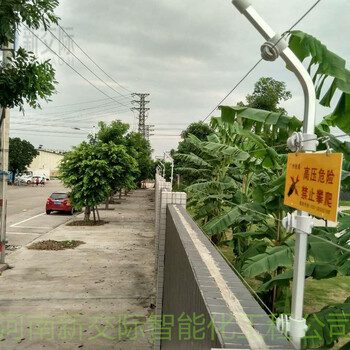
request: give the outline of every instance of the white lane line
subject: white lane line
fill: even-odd
[[[16,235],[34,235],[39,236],[42,234],[38,233],[31,233],[19,232],[15,232],[7,231],[7,234],[10,235],[10,234],[13,235],[11,234]]]
[[[41,227],[26,226],[16,226],[16,228],[31,229],[50,229],[54,227],[45,227],[39,226]],[[11,225],[10,227],[12,227]]]
[[[20,224],[26,222],[35,218],[46,214],[45,212],[40,214],[39,214],[29,218],[21,221],[10,226],[11,227],[15,227]]]

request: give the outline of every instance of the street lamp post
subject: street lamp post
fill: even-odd
[[[96,140],[96,129],[94,125],[91,132],[85,129],[77,127],[73,127],[72,129],[86,132],[87,133],[92,135],[92,144],[95,144]]]
[[[171,156],[170,153],[166,152],[164,152],[164,161],[165,163],[165,159],[168,158],[171,162],[171,174],[170,178],[171,188],[172,188],[173,181],[174,165],[174,160]]]

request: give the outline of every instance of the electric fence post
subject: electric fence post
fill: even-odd
[[[269,61],[274,61],[280,56],[295,74],[303,88],[305,105],[304,110],[303,133],[299,133],[288,140],[288,145],[292,146],[292,150],[298,150],[302,152],[315,152],[318,142],[315,132],[316,95],[312,79],[305,68],[296,56],[289,48],[287,43],[281,35],[275,33],[254,9],[248,0],[233,0],[232,3],[251,23],[267,41],[261,48],[261,54],[263,59]],[[293,282],[292,308],[291,317],[282,316],[278,321],[278,326],[284,333],[289,334],[294,345],[297,349],[301,349],[301,338],[305,337],[306,327],[306,321],[303,317],[303,307],[306,257],[307,253],[307,235],[312,231],[312,218],[308,213],[298,210],[290,227],[284,219],[289,229],[294,229],[296,234],[295,258]]]

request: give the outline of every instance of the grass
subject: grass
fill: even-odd
[[[305,314],[309,314],[320,311],[325,306],[334,303],[340,303],[345,301],[350,294],[350,276],[339,276],[328,279],[318,280],[311,278],[306,279],[305,284],[304,307]],[[231,263],[234,261],[235,257],[231,247],[223,246],[219,249]],[[261,283],[254,279],[249,279],[248,282],[256,291]]]
[[[339,206],[350,206],[350,201],[341,200],[339,203]]]
[[[310,278],[306,279],[305,287],[304,306],[305,313],[310,314],[321,310],[325,306],[333,303],[341,303],[345,301],[350,294],[350,276],[338,276],[329,279],[317,280]]]

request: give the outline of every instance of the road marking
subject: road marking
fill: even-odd
[[[39,226],[41,227],[24,226],[16,226],[16,228],[20,228],[31,229],[50,229],[54,227],[45,227]],[[12,227],[11,225],[10,227]]]
[[[15,232],[7,231],[8,236],[9,235],[11,234],[18,235],[34,235],[39,236],[42,234],[38,233],[33,233],[19,232]]]
[[[39,214],[29,218],[21,221],[10,226],[11,227],[15,227],[20,224],[26,222],[35,218],[46,214],[45,212],[40,214]]]

